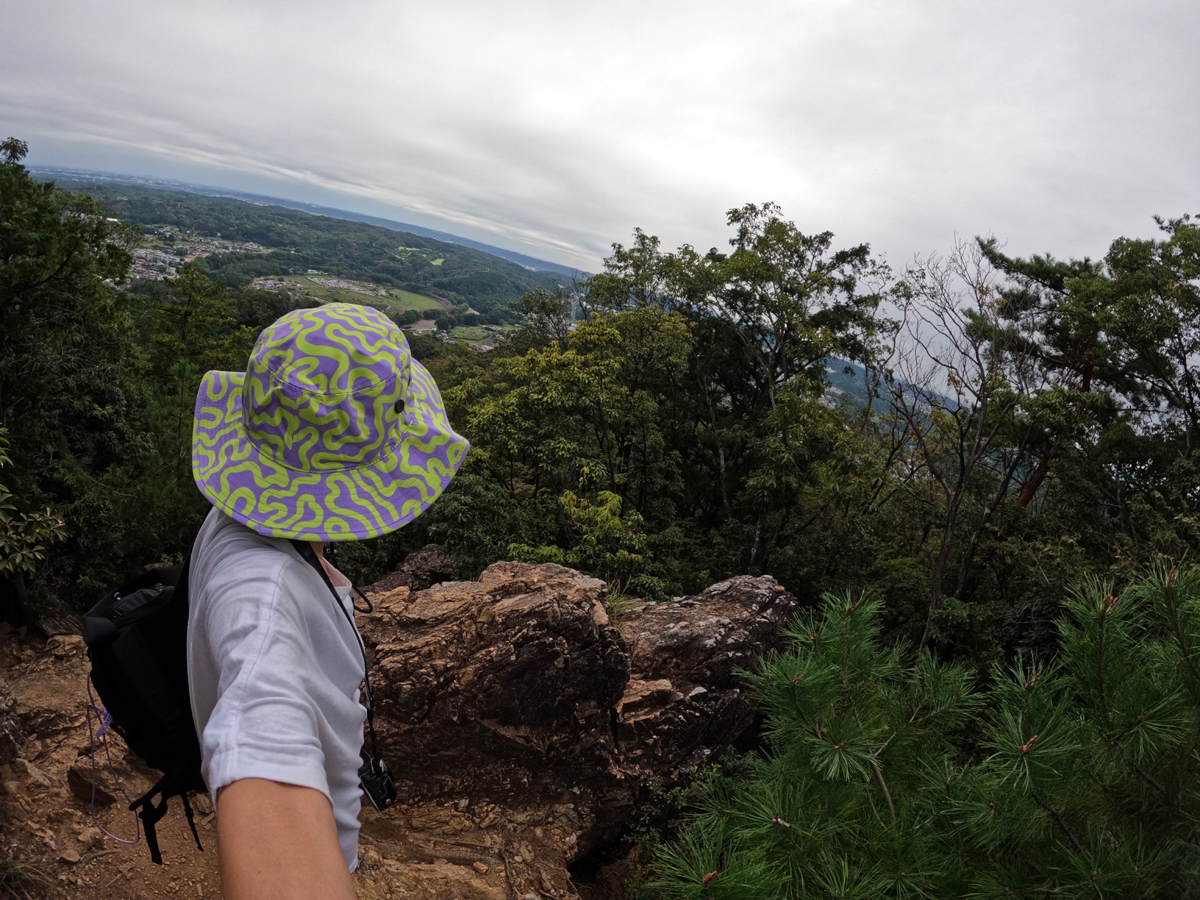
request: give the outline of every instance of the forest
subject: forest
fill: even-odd
[[[467,579],[498,559],[560,563],[607,580],[614,616],[629,598],[670,599],[736,574],[772,574],[803,602],[791,650],[746,677],[763,703],[760,743],[693,775],[685,796],[640,837],[654,857],[644,897],[1200,897],[1200,368],[1200,224],[1185,215],[1157,220],[1157,238],[1116,238],[1098,258],[1011,257],[994,237],[972,239],[893,271],[865,243],[843,247],[832,233],[804,234],[771,202],[730,209],[727,248],[668,247],[639,229],[587,280],[566,286],[470,249],[439,244],[442,267],[394,255],[398,236],[379,228],[213,198],[173,209],[157,191],[111,186],[85,194],[33,179],[22,165],[26,145],[10,138],[0,152],[0,603],[14,624],[73,614],[144,563],[183,558],[207,508],[190,477],[191,408],[200,376],[209,369],[241,370],[257,333],[293,301],[248,287],[257,259],[186,267],[174,281],[122,289],[143,224],[152,220],[292,249],[299,264],[511,312],[521,326],[488,354],[422,337],[410,344],[440,384],[454,423],[473,443],[462,470],[438,504],[397,534],[342,548],[338,566],[365,584],[429,541],[446,547]],[[437,243],[405,235],[411,248]]]

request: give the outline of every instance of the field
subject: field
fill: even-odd
[[[444,257],[434,258],[429,257],[434,256],[434,252],[424,248],[413,248],[401,246],[396,251],[397,255],[402,257],[410,253],[415,253],[428,259],[431,265],[438,266],[444,264]]]
[[[515,326],[492,326],[458,326],[450,329],[449,336],[452,340],[473,343],[486,341],[492,343],[501,338],[505,333],[512,332],[517,330]]]
[[[482,340],[488,336],[488,332],[483,328],[479,326],[457,326],[450,330],[449,335],[452,339],[473,342]]]
[[[278,275],[256,280],[256,286],[272,288],[271,282],[281,282],[291,290],[305,296],[310,296],[321,302],[347,302],[368,305],[395,313],[408,310],[440,310],[443,306],[436,299],[399,289],[382,287],[368,282],[350,281],[332,276],[314,276]],[[317,282],[313,279],[344,281],[361,289],[357,290],[341,287],[332,287]]]
[[[429,297],[398,289],[389,289],[388,293],[393,305],[401,307],[405,310],[437,310],[443,308],[439,302]]]

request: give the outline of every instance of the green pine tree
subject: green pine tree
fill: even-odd
[[[879,603],[826,595],[822,610],[794,630],[792,648],[749,677],[767,716],[767,752],[753,762],[747,779],[717,779],[679,841],[661,852],[652,891],[662,898],[987,898],[1100,897],[1183,898],[1200,896],[1200,568],[1159,570],[1116,596],[1109,586],[1093,581],[1066,601],[1059,662],[995,670],[990,690],[976,691],[965,667],[939,665],[928,655],[878,645]]]

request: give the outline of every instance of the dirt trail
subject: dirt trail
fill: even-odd
[[[206,797],[196,797],[198,832],[205,851],[197,850],[177,798],[157,828],[164,864],[152,865],[144,838],[129,846],[106,837],[95,825],[123,839],[135,837],[135,818],[116,789],[101,746],[96,753],[100,799],[110,804],[97,806],[95,821],[85,796],[90,798],[91,760],[88,737],[86,680],[89,664],[79,636],[26,637],[0,625],[0,695],[6,716],[16,716],[25,735],[18,757],[0,767],[0,860],[10,864],[0,870],[0,897],[148,900],[152,898],[220,898],[215,821]],[[476,859],[407,860],[387,833],[388,823],[370,809],[364,811],[361,871],[355,877],[358,896],[364,900],[422,896],[405,890],[406,874],[445,884],[449,896],[489,898],[502,897],[474,865]],[[152,785],[151,775],[116,735],[108,734],[108,748],[115,772],[132,798]],[[10,866],[17,865],[32,877],[14,877]]]

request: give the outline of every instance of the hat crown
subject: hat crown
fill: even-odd
[[[402,331],[378,310],[351,304],[332,303],[315,309],[294,310],[262,331],[251,354],[242,391],[243,420],[247,436],[263,457],[294,470],[304,472],[330,472],[374,464],[393,451],[402,439],[404,406],[410,383],[410,352]]]

